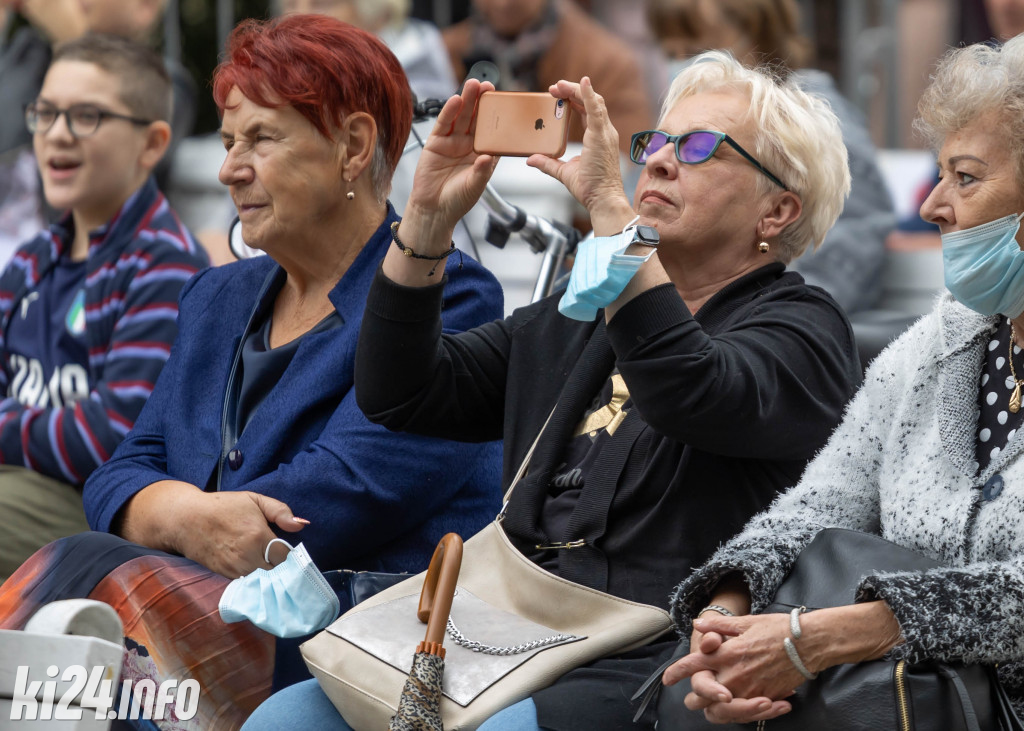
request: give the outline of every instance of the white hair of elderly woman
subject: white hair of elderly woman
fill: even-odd
[[[809,245],[819,246],[841,212],[851,184],[846,149],[842,139],[839,121],[826,100],[798,88],[793,82],[781,79],[770,67],[746,68],[725,51],[710,51],[695,57],[692,63],[677,75],[668,91],[661,113],[663,119],[680,100],[700,93],[739,89],[750,97],[750,113],[755,119],[757,130],[752,153],[800,197],[803,209],[800,217],[784,231],[779,240],[781,251],[778,258],[787,263],[802,254]],[[766,176],[759,176],[758,193],[764,197],[778,188]]]
[[[993,111],[997,112],[1002,121],[1007,149],[1016,164],[1019,183],[1024,184],[1024,33],[1010,39],[1000,46],[980,43],[950,50],[940,59],[932,78],[918,105],[918,117],[914,124],[915,130],[925,138],[934,150],[939,150],[947,136],[961,129],[983,114]]]

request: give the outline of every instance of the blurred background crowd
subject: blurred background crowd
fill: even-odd
[[[45,46],[90,29],[149,38],[166,58],[175,86],[174,144],[158,180],[187,225],[207,246],[214,264],[232,260],[225,241],[233,211],[216,176],[223,157],[209,81],[228,33],[240,19],[292,12],[325,12],[379,34],[400,59],[418,99],[443,98],[454,92],[479,60],[496,64],[499,89],[544,90],[555,80],[589,74],[607,101],[623,146],[632,132],[651,126],[671,78],[690,55],[714,47],[728,48],[742,60],[807,71],[808,86],[827,96],[844,121],[844,135],[854,166],[854,191],[847,214],[857,215],[858,200],[867,202],[859,215],[879,230],[856,234],[881,241],[863,261],[853,261],[834,244],[830,254],[795,266],[810,281],[828,286],[816,271],[843,261],[868,279],[851,282],[850,294],[828,287],[850,314],[877,306],[914,315],[927,310],[942,273],[934,227],[920,223],[916,209],[933,182],[934,160],[911,130],[916,105],[936,59],[951,45],[1009,37],[1024,29],[1024,3],[1019,0],[523,0],[135,0],[127,4],[98,0],[0,0],[3,53],[0,81],[0,130],[0,256],[5,262],[14,248],[55,216],[39,195],[32,195],[34,168],[28,154],[29,137],[16,117],[35,91],[23,68],[45,56]],[[473,211],[456,241],[496,272],[505,287],[507,312],[529,300],[540,261],[515,236],[505,251],[484,245],[485,214]],[[511,200],[538,215],[586,227],[585,216],[561,190],[517,160],[501,164],[494,185]],[[895,293],[884,302],[883,253],[908,252],[912,262],[897,261],[888,279],[921,290]],[[400,213],[416,159],[413,154],[396,175],[392,198]],[[872,170],[858,176],[857,148]],[[90,15],[76,27],[70,20],[84,7]],[[624,166],[627,192],[637,171]],[[424,137],[431,123],[428,119],[415,127]],[[922,281],[907,283],[907,271]]]
[[[999,35],[1001,23],[1012,23],[1023,11],[1011,9],[1011,0],[799,0],[801,29],[813,46],[813,65],[836,76],[845,95],[867,112],[874,141],[885,148],[920,147],[920,141],[913,139],[910,124],[916,102],[926,82],[931,64],[946,46],[979,41]],[[179,60],[205,90],[226,36],[237,21],[245,17],[265,17],[274,11],[275,0],[166,0],[162,26],[153,30],[155,40],[169,56]],[[647,22],[645,2],[636,0],[572,0],[603,26],[611,29],[632,47],[648,74],[646,80],[652,93],[662,92],[667,70]],[[443,29],[468,18],[472,9],[470,0],[378,0],[369,3],[358,0],[306,0],[309,9],[322,12],[344,6],[378,8],[383,25],[399,23],[405,17],[427,21]],[[198,97],[195,133],[213,132],[218,124],[216,109],[208,93]],[[0,39],[7,42],[26,21],[8,12]],[[986,6],[990,6],[991,20],[986,15]]]

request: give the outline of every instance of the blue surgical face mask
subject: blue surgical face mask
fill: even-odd
[[[248,620],[262,629],[278,637],[298,637],[321,630],[336,619],[340,611],[340,603],[334,591],[312,561],[302,543],[290,550],[285,561],[270,570],[259,569],[230,583],[221,597],[218,607],[222,620],[227,623]],[[267,547],[267,554],[274,542],[288,543],[280,539],[274,539]]]
[[[578,246],[568,285],[559,303],[558,310],[567,317],[582,321],[592,321],[597,318],[598,311],[611,303],[620,295],[641,265],[650,257],[654,250],[643,256],[625,255],[629,242],[624,243],[624,235],[620,233],[606,237],[596,237],[582,241]]]
[[[945,285],[958,302],[983,315],[1003,314],[1013,319],[1024,312],[1024,255],[1015,238],[1024,214],[1016,215],[1012,214],[991,222],[941,236],[944,267]]]

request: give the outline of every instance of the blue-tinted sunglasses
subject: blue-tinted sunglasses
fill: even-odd
[[[721,132],[709,130],[696,130],[680,135],[673,135],[657,130],[649,130],[635,133],[631,138],[630,159],[637,164],[645,164],[648,159],[669,143],[674,143],[676,158],[684,164],[697,164],[705,162],[713,156],[723,141],[729,145],[767,177],[785,191],[789,190],[787,186],[728,135]]]

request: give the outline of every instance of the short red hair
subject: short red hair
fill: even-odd
[[[386,181],[374,181],[387,185],[402,154],[411,128],[413,99],[407,78],[399,62],[386,45],[373,34],[324,15],[290,15],[266,21],[247,19],[238,24],[227,40],[226,59],[217,66],[213,78],[214,101],[223,113],[229,92],[235,86],[250,100],[262,106],[274,108],[292,106],[328,139],[333,139],[332,130],[340,126],[346,114],[359,111],[369,113],[376,120],[379,146],[387,164]]]

